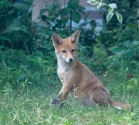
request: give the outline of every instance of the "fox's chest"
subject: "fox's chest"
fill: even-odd
[[[57,72],[60,79],[63,84],[67,84],[65,83],[68,82],[68,81],[71,76],[71,72],[70,67],[58,66],[58,68]]]

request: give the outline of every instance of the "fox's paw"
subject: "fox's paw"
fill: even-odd
[[[56,99],[53,99],[51,104],[55,105],[58,104],[58,99],[54,98]]]
[[[59,102],[58,99],[53,99],[52,103],[50,104],[55,105],[56,105],[60,108],[63,108],[64,104],[64,102]]]

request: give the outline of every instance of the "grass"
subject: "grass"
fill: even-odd
[[[81,105],[73,98],[71,97],[70,96],[63,108],[60,108],[56,106],[52,106],[50,102],[56,95],[60,89],[60,85],[61,83],[56,80],[58,82],[55,84],[52,83],[48,85],[44,84],[40,86],[35,86],[30,88],[24,87],[20,89],[15,89],[17,90],[12,89],[10,85],[7,85],[1,93],[0,96],[0,125],[103,125],[138,125],[139,123],[139,105],[138,107],[139,102],[138,95],[139,97],[139,92],[137,91],[132,92],[127,90],[127,84],[128,80],[124,78],[113,73],[114,74],[109,77],[99,77],[106,83],[105,86],[110,90],[112,97],[113,98],[117,101],[126,102],[126,101],[131,102],[129,103],[133,105],[133,111],[119,111],[115,109],[110,106],[107,108],[97,106],[89,107],[88,108]]]

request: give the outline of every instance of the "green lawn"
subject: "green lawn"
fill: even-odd
[[[139,92],[137,91],[131,92],[128,88],[128,79],[121,78],[116,75],[112,75],[111,77],[107,77],[105,78],[100,76],[102,80],[102,81],[106,83],[105,85],[109,90],[110,91],[113,98],[117,101],[126,102],[126,101],[133,105],[133,111],[119,111],[109,106],[108,108],[100,107],[97,106],[89,107],[88,108],[81,105],[73,98],[70,96],[68,101],[66,103],[63,108],[60,108],[56,106],[52,106],[50,102],[56,95],[60,89],[60,84],[61,84],[58,80],[56,84],[52,83],[48,85],[44,85],[36,86],[29,88],[24,88],[16,90],[11,89],[11,87],[7,85],[1,93],[0,96],[0,125],[138,125],[139,123]]]

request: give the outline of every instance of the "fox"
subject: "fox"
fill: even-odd
[[[64,101],[68,99],[69,93],[74,92],[74,97],[79,99],[82,104],[86,106],[98,105],[101,106],[111,105],[111,106],[116,108],[119,110],[132,110],[132,106],[128,103],[123,103],[114,101],[111,99],[110,92],[105,88],[103,84],[99,79],[87,66],[80,62],[77,56],[78,44],[80,32],[78,29],[77,31],[67,38],[61,38],[59,35],[55,34],[52,35],[52,40],[55,51],[58,66],[57,73],[62,83],[62,87],[60,91],[56,97],[52,100],[51,104],[56,105],[62,104]]]

